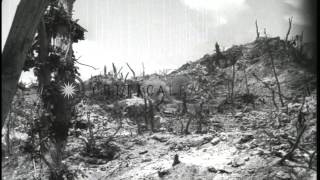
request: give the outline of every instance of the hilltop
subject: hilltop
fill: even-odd
[[[83,83],[85,90],[83,100],[77,106],[70,133],[64,161],[72,171],[78,174],[78,179],[175,179],[179,180],[196,179],[315,179],[317,155],[313,155],[316,150],[316,91],[315,58],[293,46],[286,47],[284,41],[277,37],[273,38],[261,38],[246,44],[234,46],[220,53],[208,54],[197,60],[185,64],[169,74],[153,75],[128,79],[116,73],[96,76]],[[28,126],[36,116],[33,112],[34,104],[38,99],[35,87],[17,93],[16,101],[18,110],[13,112],[16,122]],[[20,152],[19,156],[7,157],[3,169],[5,179],[14,175],[17,179],[32,176],[34,167],[32,163],[28,163],[30,157]],[[28,141],[28,129],[21,126],[13,130],[12,140],[17,144],[16,151],[24,149]],[[140,86],[142,90],[150,85],[155,89],[154,93],[147,96],[135,87],[128,93],[128,85]],[[14,172],[15,166],[25,165],[31,172]],[[303,133],[297,145],[298,133]],[[152,125],[146,121],[152,119]],[[301,116],[305,121],[301,122]],[[285,157],[283,162],[279,163]]]

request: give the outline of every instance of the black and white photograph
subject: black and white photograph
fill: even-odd
[[[1,47],[2,51],[1,116],[2,180],[317,180],[317,0],[1,0]]]

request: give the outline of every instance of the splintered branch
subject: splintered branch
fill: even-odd
[[[129,74],[129,72],[128,72],[125,77],[124,79],[125,83]]]
[[[279,164],[282,164],[284,161],[292,156],[294,151],[297,149],[300,142],[302,136],[306,128],[306,126],[304,126],[300,131],[299,129],[300,133],[298,135],[294,144],[290,151],[284,156],[282,158],[279,162]]]
[[[132,69],[128,63],[126,63],[128,67],[132,73],[134,78],[135,78],[135,73],[133,69]]]
[[[110,136],[109,137],[106,141],[106,144],[110,143],[109,142],[114,140],[114,138],[120,130],[122,127],[123,126],[119,125],[115,132]]]
[[[305,131],[307,127],[307,125],[305,123],[304,115],[302,111],[303,107],[305,103],[305,96],[304,99],[299,111],[297,119],[296,129],[297,133],[297,138],[296,136],[295,142],[291,148],[291,149],[287,154],[283,156],[279,162],[279,164],[283,164],[283,162],[287,159],[291,158],[294,152],[299,146],[299,144],[301,140],[302,136]]]

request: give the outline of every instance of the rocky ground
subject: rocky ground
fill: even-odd
[[[306,163],[297,163],[288,161],[286,165],[281,166],[276,164],[281,158],[281,153],[285,154],[290,148],[290,144],[275,138],[274,142],[269,140],[271,137],[266,134],[271,133],[276,137],[285,134],[286,130],[278,127],[290,126],[285,122],[281,122],[273,127],[269,127],[270,123],[270,116],[268,112],[258,111],[253,111],[245,113],[239,112],[235,115],[229,114],[223,114],[213,115],[209,120],[219,124],[223,128],[216,131],[205,134],[198,134],[182,135],[171,133],[164,131],[151,134],[147,132],[142,135],[138,135],[135,133],[130,133],[130,126],[125,126],[114,139],[114,144],[120,147],[115,159],[110,161],[102,158],[92,157],[83,154],[84,144],[80,139],[73,136],[70,137],[67,149],[67,158],[63,161],[73,169],[78,171],[78,179],[112,179],[116,180],[125,179],[176,179],[180,180],[193,179],[311,179],[315,179],[316,175],[316,171],[298,166],[306,166]],[[3,169],[3,179],[24,179],[24,177],[31,177],[34,173],[38,173],[32,162],[25,154],[20,154],[20,156],[8,158],[4,158]],[[98,104],[90,107],[96,110],[92,112],[97,120],[95,130],[102,133],[95,136],[106,136],[113,133],[104,131],[107,127],[102,124],[106,120],[102,110]],[[180,163],[173,167],[174,155],[178,155]],[[8,163],[10,158],[11,162],[13,159],[17,160],[14,164]],[[308,156],[302,152],[297,151],[297,154]],[[316,131],[313,125],[309,131]],[[86,136],[88,132],[83,131],[83,136]],[[108,127],[114,126],[111,121]],[[98,145],[103,147],[103,142]]]

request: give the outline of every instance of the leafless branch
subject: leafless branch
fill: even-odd
[[[77,60],[81,58],[79,57],[78,59],[74,60],[75,62],[81,65],[87,66],[93,68],[95,70],[99,69],[92,66],[78,62],[80,61]]]

